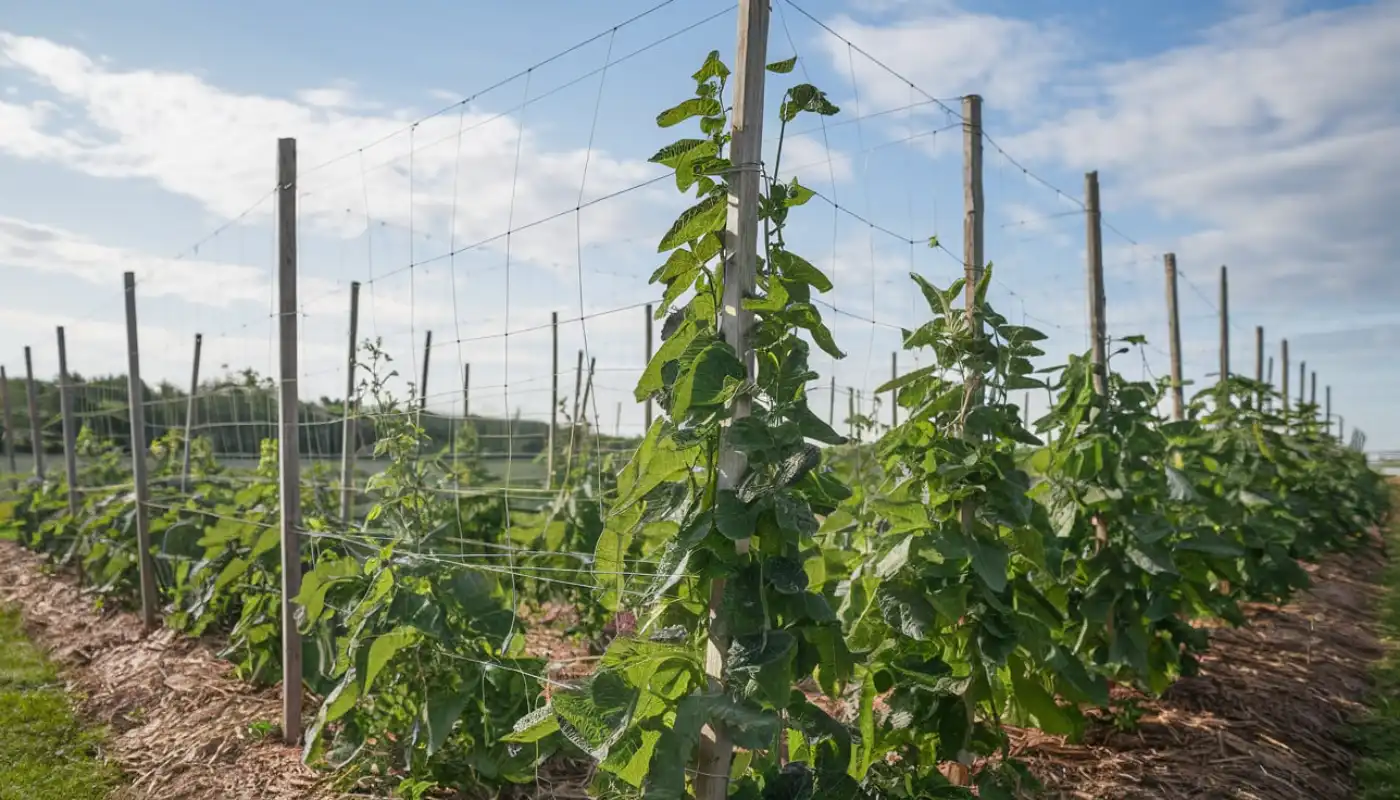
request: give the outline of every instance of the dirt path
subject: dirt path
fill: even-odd
[[[1102,713],[1082,744],[1073,746],[1035,731],[1017,732],[1018,749],[1053,797],[1077,800],[1230,798],[1234,800],[1340,800],[1351,796],[1353,755],[1344,740],[1347,719],[1359,711],[1368,686],[1368,666],[1383,653],[1373,627],[1383,562],[1373,549],[1353,555],[1334,556],[1309,569],[1315,586],[1285,607],[1254,605],[1247,608],[1248,628],[1213,630],[1211,646],[1199,676],[1179,680],[1160,700],[1139,699],[1143,714],[1136,731],[1119,732]]]
[[[81,698],[80,715],[110,728],[108,755],[130,776],[130,783],[113,796],[115,800],[213,800],[284,800],[332,796],[318,786],[317,775],[300,763],[300,751],[256,735],[249,726],[280,721],[281,703],[277,689],[255,690],[232,676],[228,664],[217,659],[215,645],[179,636],[165,628],[145,636],[138,619],[130,613],[100,613],[70,582],[43,575],[41,558],[11,543],[0,541],[0,601],[20,607],[29,633],[63,668],[68,688]]]

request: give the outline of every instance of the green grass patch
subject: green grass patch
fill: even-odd
[[[56,669],[24,635],[17,611],[0,608],[0,800],[94,800],[104,797],[121,782],[121,772],[98,757],[99,733],[82,727],[74,715],[72,702],[58,681]]]
[[[1400,560],[1392,560],[1384,574],[1384,593],[1380,610],[1380,621],[1386,652],[1384,656],[1373,668],[1374,687],[1367,701],[1369,710],[1365,716],[1354,724],[1352,735],[1354,744],[1363,756],[1356,766],[1357,800],[1400,800]],[[1400,547],[1400,516],[1393,516],[1385,531],[1390,549]],[[1395,508],[1400,510],[1400,488],[1393,490]]]

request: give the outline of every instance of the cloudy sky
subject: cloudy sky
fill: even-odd
[[[642,412],[628,399],[644,357],[643,305],[660,297],[645,279],[659,263],[655,245],[683,201],[648,157],[679,132],[655,128],[655,114],[690,94],[690,74],[711,48],[731,58],[737,14],[724,0],[410,4],[394,9],[328,3],[211,5],[137,0],[120,6],[53,0],[7,8],[0,40],[0,359],[15,376],[29,343],[39,375],[57,373],[54,326],[66,325],[71,368],[85,374],[125,371],[121,272],[136,272],[144,377],[186,383],[194,333],[203,333],[205,375],[247,367],[273,375],[274,164],[277,137],[298,139],[302,396],[343,396],[350,281],[361,281],[361,335],[380,336],[405,375],[421,369],[424,338],[432,330],[429,405],[460,411],[461,363],[472,363],[471,411],[548,416],[551,311],[561,318],[561,384],[571,393],[576,350],[597,359],[596,417],[604,429],[639,430]],[[787,133],[781,170],[823,193],[796,217],[790,243],[837,282],[822,308],[848,358],[814,365],[841,386],[869,389],[887,377],[898,331],[925,318],[906,274],[914,270],[944,284],[961,271],[961,190],[960,95],[985,96],[987,257],[997,266],[993,301],[1006,316],[1046,330],[1055,355],[1086,349],[1083,190],[1085,171],[1101,173],[1110,333],[1147,335],[1146,359],[1126,356],[1120,367],[1133,377],[1167,371],[1162,252],[1178,254],[1187,377],[1200,382],[1218,369],[1218,267],[1230,265],[1232,366],[1254,371],[1254,326],[1264,326],[1270,356],[1283,337],[1333,391],[1335,411],[1368,433],[1368,449],[1400,449],[1400,422],[1389,409],[1398,382],[1387,358],[1400,342],[1400,225],[1400,1],[1132,4],[993,0],[975,5],[931,0],[774,0],[769,60],[798,55],[798,70],[770,81],[769,103],[796,80],[822,86],[843,111],[823,124],[804,118]],[[823,385],[813,395],[823,415],[831,397]],[[778,132],[768,116],[769,163]]]

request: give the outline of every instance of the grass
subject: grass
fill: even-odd
[[[58,684],[55,668],[24,635],[17,611],[0,608],[0,800],[93,800],[104,797],[121,782],[120,772],[98,756],[101,734],[85,728],[75,718],[71,700]]]
[[[1373,668],[1373,689],[1367,701],[1368,713],[1355,723],[1352,733],[1353,742],[1362,756],[1354,770],[1358,786],[1356,800],[1400,800],[1400,560],[1394,560],[1387,567],[1383,581],[1385,589],[1380,610],[1380,621],[1387,652]],[[1392,518],[1385,531],[1389,545],[1400,548],[1400,512]],[[1393,507],[1400,511],[1400,485],[1393,485]]]

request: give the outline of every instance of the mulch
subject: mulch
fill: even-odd
[[[1348,720],[1363,710],[1370,663],[1383,655],[1374,620],[1384,562],[1374,548],[1353,554],[1331,556],[1318,565],[1306,565],[1314,586],[1286,606],[1247,605],[1248,627],[1212,629],[1211,645],[1198,676],[1180,679],[1158,700],[1115,690],[1116,702],[1134,701],[1143,712],[1135,730],[1117,730],[1106,712],[1097,713],[1082,742],[1074,745],[1032,729],[1013,731],[1014,751],[1046,786],[1045,796],[1067,800],[1208,800],[1327,800],[1351,797],[1354,754],[1345,740]]]
[[[1323,800],[1350,796],[1353,755],[1344,738],[1347,720],[1360,711],[1368,686],[1368,665],[1383,653],[1373,620],[1383,562],[1374,548],[1307,566],[1315,586],[1287,606],[1249,605],[1249,627],[1215,629],[1199,676],[1181,679],[1157,700],[1116,688],[1115,700],[1135,703],[1143,713],[1133,729],[1117,730],[1109,712],[1096,712],[1079,744],[1033,730],[1012,730],[1013,749],[1044,785],[1046,797],[1068,800],[1164,799]],[[116,800],[206,798],[271,800],[337,797],[323,776],[302,765],[299,749],[253,733],[253,726],[281,719],[279,690],[254,688],[236,678],[217,656],[218,643],[183,637],[163,628],[146,635],[134,614],[94,610],[92,599],[67,581],[48,574],[41,557],[9,543],[0,543],[0,602],[19,606],[32,636],[56,658],[85,718],[110,727],[109,756],[132,777]],[[527,649],[551,660],[550,676],[566,681],[588,671],[592,660],[580,644],[561,634],[569,621],[567,609],[540,608]],[[582,794],[577,765],[562,770],[554,787],[537,787],[536,796]]]

